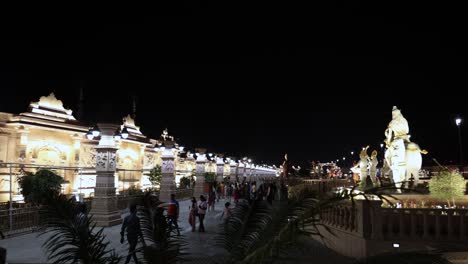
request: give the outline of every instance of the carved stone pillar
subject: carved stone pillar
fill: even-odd
[[[93,216],[97,226],[112,226],[120,224],[122,221],[120,213],[117,207],[117,201],[115,183],[116,161],[116,153],[117,149],[114,142],[113,136],[119,125],[109,124],[98,124],[101,131],[101,139],[98,146],[96,148],[96,180],[95,193],[92,202],[92,208],[90,212]]]
[[[172,149],[174,145],[172,141],[165,141],[163,145],[164,149],[161,156],[162,160],[161,173],[162,171],[162,179],[159,197],[161,201],[170,201],[170,195],[175,193],[176,188],[175,187],[175,159],[174,154]]]
[[[218,183],[223,182],[224,169],[224,165],[223,154],[217,154],[216,161],[216,176],[217,174],[216,180]]]
[[[237,163],[232,160],[230,162],[230,181],[231,183],[235,183],[237,181],[236,176]]]
[[[205,166],[206,158],[205,149],[197,149],[198,152],[196,162],[196,182],[195,186],[194,195],[197,199],[198,200],[200,195],[206,195],[204,187],[205,181]]]

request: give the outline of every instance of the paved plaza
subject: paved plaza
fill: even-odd
[[[223,249],[215,245],[214,238],[216,234],[218,226],[221,222],[222,209],[225,201],[221,200],[216,205],[215,211],[208,212],[205,221],[206,233],[192,232],[188,219],[190,200],[180,201],[180,210],[179,225],[182,234],[188,243],[186,260],[182,263],[219,263],[221,259],[226,253]],[[38,236],[38,233],[31,233],[0,240],[0,247],[7,248],[7,263],[47,263],[47,258],[42,249],[42,245],[48,236]],[[296,249],[292,249],[288,255],[283,259],[278,261],[278,263],[308,263],[313,259],[317,263],[353,263],[350,259],[343,257],[324,247],[319,243],[307,238],[303,238],[298,242],[303,247]],[[105,228],[104,232],[111,245],[120,255],[125,256],[127,252],[127,243],[120,244],[120,231],[121,225]],[[128,215],[125,211],[122,216]]]

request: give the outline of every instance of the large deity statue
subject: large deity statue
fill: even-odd
[[[407,120],[403,116],[398,108],[395,105],[392,110],[392,119],[389,124],[387,129],[385,131],[386,140],[385,163],[386,168],[383,170],[390,168],[392,177],[397,188],[401,187],[401,182],[409,180],[412,175],[417,185],[418,181],[418,174],[422,164],[421,153],[426,154],[425,150],[421,151],[418,145],[410,141],[409,132],[409,128]]]

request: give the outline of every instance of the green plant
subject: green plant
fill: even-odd
[[[191,186],[190,185],[191,180],[187,177],[183,177],[181,178],[180,179],[180,183],[179,187],[182,188],[186,188],[187,186]]]
[[[452,200],[455,206],[455,198],[463,196],[465,191],[466,186],[465,185],[465,181],[462,175],[453,171],[445,170],[441,170],[437,176],[432,177],[429,186],[430,195],[438,199],[447,201],[447,202],[450,207],[450,200]]]
[[[206,172],[204,176],[205,176],[205,182],[212,183],[216,181],[216,174],[211,172]]]
[[[128,189],[128,191],[127,189],[129,195],[136,195],[141,194],[143,193],[141,189],[137,188],[137,186],[135,185],[131,185]]]
[[[155,165],[150,171],[148,174],[146,174],[149,178],[149,180],[153,186],[158,185],[160,185],[162,180],[162,173],[161,166],[159,165]]]
[[[97,229],[95,224],[92,219],[85,214],[80,214],[80,205],[66,198],[62,195],[48,197],[45,206],[41,208],[41,218],[43,219],[41,236],[50,233],[50,237],[44,242],[43,247],[47,253],[49,260],[53,263],[77,263],[90,264],[119,263],[121,258],[116,254],[114,250],[109,248],[110,243],[103,233],[103,228]]]
[[[44,169],[39,169],[36,173],[26,172],[25,175],[18,178],[18,182],[20,186],[22,194],[26,202],[37,204],[42,204],[47,198],[53,197],[57,195],[61,192],[61,185],[64,181],[62,177],[58,175],[54,172],[50,170]]]

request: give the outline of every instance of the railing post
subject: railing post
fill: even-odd
[[[393,228],[394,225],[393,222],[394,209],[390,209],[389,208],[387,217],[388,225],[388,237],[390,238],[394,237]]]
[[[465,226],[464,224],[466,211],[465,210],[461,210],[460,217],[460,229],[459,233],[460,235],[460,239],[464,239],[466,235],[465,232],[466,232],[465,230]]]
[[[13,214],[12,197],[12,181],[13,183],[12,168],[13,164],[10,164],[9,167],[9,181],[10,179],[9,186],[9,226],[11,232],[13,229]]]
[[[410,210],[410,223],[411,221],[410,228],[410,237],[413,239],[417,237],[416,228],[417,228],[416,224],[418,211],[414,210]]]
[[[422,211],[423,215],[423,239],[428,239],[429,237],[429,226],[428,215],[429,211],[425,210]]]
[[[382,214],[381,207],[382,201],[372,201],[368,201],[371,203],[371,217],[370,221],[372,229],[371,230],[371,238],[374,239],[382,239],[383,237],[382,222]]]
[[[438,239],[439,239],[441,234],[440,217],[440,211],[438,210],[436,210],[434,211],[435,215],[435,238]]]
[[[453,213],[454,211],[449,209],[447,212],[447,238],[450,239],[451,239],[453,232]]]
[[[403,208],[400,210],[399,211],[399,234],[400,238],[404,238],[405,234],[404,217],[405,212]]]

